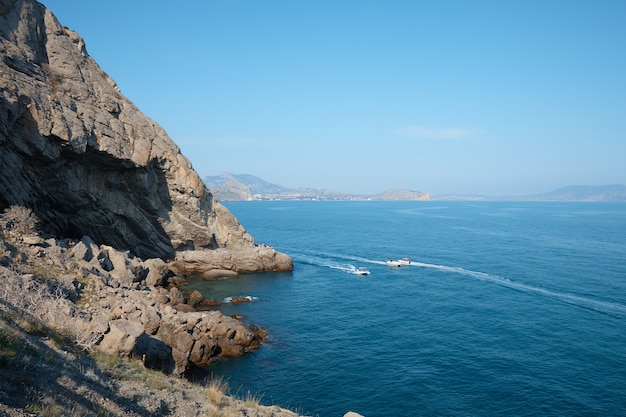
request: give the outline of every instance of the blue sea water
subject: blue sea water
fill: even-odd
[[[283,405],[309,415],[334,417],[353,410],[367,417],[410,416],[626,416],[626,203],[426,202],[358,202],[280,201],[272,202],[233,202],[225,204],[259,243],[266,243],[294,257],[293,272],[254,274],[231,280],[190,283],[207,297],[253,296],[254,302],[220,307],[227,314],[241,314],[246,321],[269,329],[269,341],[257,351],[212,366],[213,373],[226,376],[233,393],[253,393],[265,403]],[[412,265],[395,268],[384,265],[387,258],[410,257]],[[366,277],[351,273],[351,266],[368,268],[372,273]]]

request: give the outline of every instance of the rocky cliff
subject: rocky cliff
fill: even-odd
[[[130,251],[143,258],[172,257],[176,251],[227,248],[250,249],[249,256],[254,256],[254,240],[225,207],[217,202],[184,156],[162,128],[143,114],[120,92],[115,83],[88,54],[82,37],[61,25],[50,11],[34,0],[0,0],[0,190],[0,210],[16,203],[31,208],[40,219],[43,231],[51,236],[79,238],[89,234],[95,242]],[[282,256],[280,264],[289,269],[292,261]],[[257,270],[274,269],[259,264]]]

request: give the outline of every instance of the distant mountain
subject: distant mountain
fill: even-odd
[[[254,198],[250,186],[233,179],[229,179],[228,181],[222,184],[212,187],[213,193],[219,200],[226,201],[242,201],[240,200],[249,201],[254,200]]]
[[[464,201],[542,201],[585,202],[626,202],[626,186],[622,185],[591,186],[585,185],[575,185],[573,186],[568,186],[544,193],[528,195],[499,196],[479,195],[436,195],[432,197],[433,200]]]
[[[550,192],[522,197],[518,199],[533,201],[584,201],[611,202],[626,201],[626,185],[620,185],[592,186],[582,185],[564,187]]]
[[[233,174],[225,172],[220,175],[203,177],[204,182],[218,200],[227,201],[248,201],[257,199],[254,195],[281,194],[287,190],[285,187],[267,182],[255,176],[246,174]]]
[[[218,200],[227,201],[272,200],[426,200],[430,198],[428,194],[416,191],[393,189],[374,195],[352,194],[334,190],[307,188],[289,188],[267,182],[255,176],[246,174],[238,174],[224,173],[218,176],[206,176],[204,181]]]
[[[229,183],[233,185],[237,183],[248,186],[252,194],[278,194],[290,191],[287,188],[279,185],[267,182],[255,176],[247,174],[238,174],[224,173],[218,176],[208,176],[204,178],[205,184],[216,194],[217,190]],[[223,187],[227,189],[229,187]]]
[[[626,202],[626,185],[587,186],[581,185],[564,187],[550,192],[521,196],[452,195],[432,195],[423,192],[392,188],[380,193],[372,195],[352,194],[334,190],[307,188],[290,188],[267,182],[253,175],[224,173],[218,176],[208,176],[203,179],[218,200],[227,201],[272,200],[377,200],[400,201],[429,201],[433,200],[462,201],[569,201]]]

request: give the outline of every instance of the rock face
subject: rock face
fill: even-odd
[[[76,33],[60,25],[49,9],[33,0],[0,0],[0,160],[0,210],[14,203],[31,208],[41,220],[40,228],[48,235],[79,238],[88,234],[96,243],[130,251],[143,258],[171,258],[177,250],[217,249],[225,247],[243,250],[254,247],[253,239],[225,207],[217,202],[187,160],[161,127],[141,113],[119,90],[114,82],[87,53],[83,39]],[[258,270],[273,269],[259,265]]]

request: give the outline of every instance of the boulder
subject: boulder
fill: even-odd
[[[168,373],[176,373],[173,355],[173,349],[161,340],[145,333],[143,326],[139,323],[126,320],[115,320],[110,322],[109,326],[110,330],[102,339],[98,345],[98,349],[106,353],[119,356],[123,358],[141,358],[146,366],[154,369],[158,369]]]
[[[169,374],[176,373],[176,365],[174,361],[172,348],[160,340],[144,333],[137,338],[134,351],[137,356],[142,358],[144,365],[149,368],[157,369]]]
[[[239,356],[248,350],[255,349],[260,345],[261,337],[250,327],[232,317],[224,316],[220,314],[220,316],[215,316],[211,322],[211,328],[210,333],[216,340],[222,356]]]
[[[193,339],[181,322],[170,317],[163,319],[156,336],[172,349],[172,355],[175,365],[175,373],[181,375],[189,368],[190,361],[189,360],[194,343]]]
[[[175,306],[178,304],[183,304],[185,303],[185,299],[181,291],[176,287],[172,287],[170,290],[169,295],[169,302],[171,306]]]
[[[133,354],[137,340],[141,335],[145,333],[144,327],[139,323],[133,322],[126,320],[115,320],[110,322],[109,327],[109,332],[105,334],[99,345],[99,349],[104,352],[110,354],[128,358],[134,355]]]
[[[79,242],[75,244],[73,248],[71,250],[72,255],[77,259],[79,260],[83,260],[88,262],[93,258],[93,254],[89,248],[81,241],[79,241]]]
[[[216,280],[224,278],[235,278],[239,277],[239,273],[236,271],[220,269],[211,269],[202,273],[202,277],[206,280]]]
[[[110,261],[112,268],[111,270],[116,270],[121,271],[126,270],[129,263],[129,251],[121,251],[109,246],[105,245],[101,245],[101,251],[105,253]]]
[[[96,259],[97,259],[99,265],[104,271],[108,272],[112,271],[114,267],[112,262],[109,257],[109,255],[107,251],[101,251]]]
[[[234,296],[230,298],[230,301],[232,304],[236,304],[249,303],[253,301],[253,298],[249,296]]]
[[[202,295],[199,291],[195,290],[187,297],[187,302],[190,306],[195,307],[202,303],[204,301],[204,297]]]
[[[111,276],[117,280],[122,286],[128,286],[135,282],[138,282],[145,277],[145,268],[143,263],[131,255],[129,251],[121,251],[106,245],[102,245],[99,257],[101,265],[106,271],[110,272]]]
[[[83,236],[80,241],[76,242],[71,249],[70,252],[75,258],[89,262],[100,254],[100,250],[98,246],[93,241],[89,236]]]
[[[170,276],[171,272],[165,262],[159,258],[153,258],[144,261],[144,266],[147,271],[145,278],[144,277],[146,285],[155,286],[162,286],[166,284],[166,279]]]
[[[31,235],[27,235],[22,237],[22,241],[26,244],[28,245],[39,246],[44,244],[44,239],[38,236]]]
[[[196,311],[195,307],[192,306],[187,304],[181,303],[177,304],[174,307],[177,311],[187,313],[194,312]]]
[[[193,347],[191,351],[189,356],[189,360],[193,363],[197,365],[203,365],[209,363],[211,359],[217,356],[218,350],[218,346],[215,340],[211,338],[206,335],[201,335],[196,339]]]
[[[241,273],[249,273],[263,271],[288,271],[293,269],[293,264],[292,260],[289,256],[279,252],[270,247],[264,246],[255,246],[255,247],[244,249],[226,249],[185,251],[177,252],[175,261],[171,263],[170,268],[177,273],[185,274],[190,273],[212,273],[207,271],[224,270],[235,271]]]
[[[149,334],[155,334],[159,328],[161,323],[161,317],[156,308],[151,306],[147,306],[141,310],[141,314],[140,318],[145,330]]]
[[[105,335],[109,330],[109,322],[110,318],[108,314],[101,313],[100,314],[94,315],[90,321],[91,331],[96,334],[100,334]]]
[[[169,298],[167,294],[163,293],[158,293],[154,295],[153,298],[156,304],[160,305],[164,305],[169,303]]]

